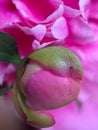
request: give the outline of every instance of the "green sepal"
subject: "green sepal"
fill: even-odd
[[[17,64],[21,61],[20,56],[19,56],[17,48],[16,43],[13,37],[8,34],[4,33],[5,32],[0,32],[0,62],[6,62],[10,63]]]
[[[52,47],[47,47],[34,52],[29,55],[28,58],[35,63],[40,65],[42,67],[49,70],[49,69],[56,74],[58,74],[62,76],[66,76],[67,72],[68,74],[69,72],[74,70],[75,73],[77,77],[75,78],[77,78],[81,79],[83,75],[82,67],[81,63],[79,59],[73,52],[66,48],[59,46],[50,46]],[[75,77],[75,75],[73,76]]]
[[[25,98],[24,96],[17,86],[14,86],[13,89],[13,97],[12,95],[13,99],[14,105],[16,109],[19,114],[19,115],[23,117],[27,124],[31,125],[33,127],[39,128],[43,128],[48,127],[54,125],[55,121],[54,121],[53,117],[46,112],[41,111],[31,110],[25,103]]]
[[[21,59],[21,61],[19,65],[18,66],[16,77],[16,81],[18,82],[18,79],[19,81],[22,74],[23,74],[27,64],[27,59],[23,58],[25,59]]]

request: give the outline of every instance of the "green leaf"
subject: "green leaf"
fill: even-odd
[[[15,64],[18,64],[20,61],[21,60],[17,49],[16,43],[13,37],[5,33],[1,32],[0,33],[0,61],[3,62],[7,62]]]

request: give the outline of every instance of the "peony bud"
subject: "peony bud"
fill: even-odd
[[[20,115],[24,116],[23,117],[27,122],[30,125],[38,128],[43,127],[47,127],[53,125],[55,121],[54,122],[54,117],[49,113],[49,109],[50,110],[56,109],[70,103],[74,100],[75,100],[79,92],[83,75],[82,71],[82,67],[80,62],[76,55],[67,49],[57,46],[53,46],[55,47],[48,47],[34,52],[24,59],[22,65],[20,65],[19,71],[18,71],[14,89],[13,90],[13,98],[16,108]]]

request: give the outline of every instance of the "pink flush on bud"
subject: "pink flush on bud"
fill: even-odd
[[[25,64],[25,66],[22,66],[22,72],[19,73],[21,74],[18,74],[15,87],[17,92],[15,93],[18,93],[18,90],[21,91],[22,95],[24,96],[24,100],[26,107],[27,107],[31,110],[35,111],[36,112],[40,111],[41,112],[46,112],[45,114],[47,115],[47,111],[51,110],[55,109],[54,110],[67,104],[68,104],[74,100],[75,100],[79,92],[81,86],[82,76],[82,67],[79,60],[74,53],[62,47],[55,46],[53,47],[48,47],[34,52],[27,57],[26,60],[28,60],[28,63]],[[54,119],[51,114],[50,116],[48,115],[52,119],[49,120],[53,120]],[[46,124],[46,126],[40,126],[43,127],[48,127],[49,125]],[[53,126],[53,122],[49,124]]]
[[[56,75],[47,70],[41,69],[38,68],[38,71],[31,74],[24,87],[24,94],[26,97],[26,104],[31,108],[34,110],[47,110],[57,108],[69,103],[75,99],[80,89],[80,81],[76,81],[70,77],[64,76],[66,77],[62,77],[58,75]],[[27,68],[27,70],[32,70],[33,65],[28,65]],[[21,84],[23,83],[25,82],[23,82],[27,73],[25,74],[24,74],[21,80]]]

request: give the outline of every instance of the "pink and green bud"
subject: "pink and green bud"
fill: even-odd
[[[72,102],[72,101],[76,99],[80,89],[83,75],[81,63],[75,54],[69,50],[62,47],[56,46],[52,47],[48,47],[34,52],[26,57],[23,61],[22,65],[20,65],[19,71],[18,71],[14,89],[13,90],[13,98],[16,108],[19,113],[26,121],[26,122],[32,126],[40,128],[43,127],[48,127],[54,124],[55,122],[54,118],[49,112],[50,110],[54,110]]]

